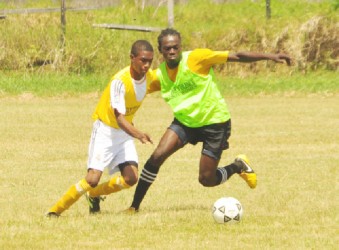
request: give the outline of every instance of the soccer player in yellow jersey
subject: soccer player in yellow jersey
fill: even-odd
[[[181,51],[181,34],[173,29],[164,29],[158,37],[158,51],[163,55],[164,61],[156,71],[154,90],[160,90],[163,98],[173,110],[174,120],[162,137],[157,147],[144,166],[139,179],[131,206],[128,211],[132,212],[137,211],[148,189],[155,179],[161,166],[167,158],[188,143],[195,145],[202,141],[202,148],[199,166],[199,181],[203,186],[208,187],[220,185],[236,173],[246,181],[250,188],[255,188],[257,184],[257,177],[250,165],[248,159],[245,155],[238,155],[233,163],[223,167],[218,167],[222,152],[229,147],[228,139],[231,133],[231,117],[227,106],[217,87],[212,65],[228,62],[253,62],[261,60],[271,60],[278,63],[286,62],[289,66],[291,61],[289,56],[281,53],[275,54],[268,54],[249,52],[230,53],[226,51],[213,51],[209,49],[199,49],[185,52]]]
[[[131,62],[129,66],[116,73],[104,91],[101,97],[93,115],[94,121],[93,129],[89,146],[88,169],[86,177],[70,187],[66,193],[48,210],[47,217],[57,217],[72,205],[85,193],[90,205],[90,213],[95,213],[100,212],[100,195],[106,195],[131,187],[138,181],[138,158],[133,139],[135,138],[139,140],[143,143],[152,143],[150,136],[134,127],[132,121],[135,114],[142,102],[151,87],[153,72],[149,70],[152,62],[154,53],[152,45],[148,41],[142,40],[135,41],[131,47],[130,58]],[[109,181],[99,184],[104,168],[108,168],[110,175],[120,171],[122,175],[114,175]]]

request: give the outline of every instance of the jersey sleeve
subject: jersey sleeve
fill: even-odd
[[[125,115],[126,111],[125,100],[125,88],[123,83],[121,80],[113,79],[110,86],[110,98],[111,106],[113,110],[115,109],[120,113],[124,115]]]
[[[209,49],[194,49],[190,54],[187,61],[188,65],[189,68],[194,72],[199,74],[206,75],[209,73],[211,67],[216,64],[221,64],[226,62],[228,58],[229,52],[230,51],[213,51]]]
[[[161,87],[160,86],[160,82],[158,78],[156,73],[157,69],[156,69],[152,71],[150,75],[151,79],[151,83],[148,86],[147,93],[151,93],[153,92],[160,91]]]

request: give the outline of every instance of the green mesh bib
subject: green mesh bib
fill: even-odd
[[[200,127],[211,124],[224,122],[230,119],[230,114],[227,106],[215,82],[215,76],[212,68],[207,76],[202,76],[193,72],[188,68],[187,59],[190,52],[182,52],[182,59],[178,67],[178,71],[175,82],[171,81],[168,76],[166,69],[166,63],[164,62],[160,65],[157,71],[157,75],[161,85],[161,92],[162,96],[172,109],[175,117],[177,119],[183,124],[189,127]]]

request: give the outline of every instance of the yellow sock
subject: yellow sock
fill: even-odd
[[[112,178],[107,182],[105,182],[101,184],[89,191],[89,196],[92,197],[97,197],[101,195],[107,195],[116,192],[121,191],[119,190],[130,188],[130,185],[127,184],[122,176],[116,176]]]
[[[54,206],[50,208],[49,212],[53,212],[58,214],[59,215],[64,211],[66,210],[80,198],[84,193],[88,191],[93,188],[87,183],[88,182],[84,179],[83,179],[76,184],[71,186],[68,190],[59,200]]]

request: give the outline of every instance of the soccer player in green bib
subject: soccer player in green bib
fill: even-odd
[[[246,155],[238,155],[232,163],[226,166],[218,167],[222,152],[229,147],[228,139],[231,133],[231,120],[229,110],[217,86],[212,66],[216,64],[221,64],[227,62],[253,62],[263,60],[271,60],[278,63],[286,63],[290,66],[291,58],[285,54],[267,54],[252,52],[241,52],[232,54],[227,51],[213,51],[209,49],[196,49],[192,51],[182,52],[181,47],[181,36],[179,32],[173,29],[164,29],[158,37],[158,49],[165,61],[156,70],[156,77],[153,91],[160,90],[163,98],[173,110],[174,116],[173,121],[162,137],[157,147],[147,161],[140,175],[132,203],[128,211],[133,213],[139,210],[140,205],[150,186],[155,180],[160,168],[166,159],[188,143],[195,145],[202,141],[202,148],[199,169],[199,182],[206,187],[211,187],[219,185],[227,181],[235,172],[246,181],[250,188],[255,188],[257,184],[257,178]]]

